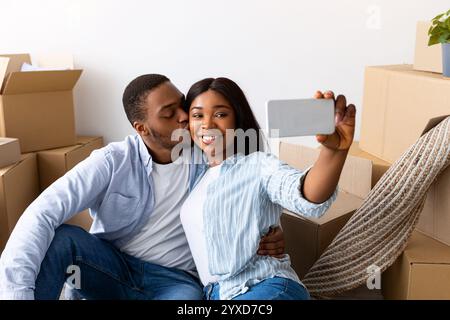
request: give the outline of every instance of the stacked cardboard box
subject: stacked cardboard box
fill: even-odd
[[[103,141],[102,137],[97,137],[79,136],[77,139],[77,144],[73,146],[40,151],[37,154],[40,188],[41,192],[62,176],[80,162],[89,156],[93,150],[103,147]],[[92,223],[92,219],[89,214],[89,210],[85,210],[78,214],[68,221],[66,223],[77,225],[82,227],[88,231]]]
[[[360,141],[353,144],[349,152],[349,160],[353,156],[371,162],[371,172],[361,166],[357,171],[365,180],[370,172],[370,187],[373,187],[394,162],[423,134],[446,116],[450,115],[450,80],[441,76],[442,68],[440,50],[439,46],[428,47],[426,33],[429,27],[428,23],[418,23],[417,37],[414,67],[410,65],[401,65],[366,67],[365,75],[361,135]],[[386,299],[450,299],[450,167],[438,177],[430,189],[417,228],[407,248],[392,267],[383,274],[382,291]],[[286,241],[286,250],[290,254],[295,269],[302,278],[305,274],[362,202],[367,190],[358,194],[341,180],[338,187],[346,192],[338,198],[335,204],[323,218],[317,220],[300,218],[287,212],[282,218]],[[294,147],[281,143],[280,148],[280,158],[303,170],[315,159],[305,147],[298,146]],[[360,202],[353,200],[354,196],[360,196]]]
[[[427,38],[426,31],[430,25],[419,22],[414,66],[408,65],[366,67],[365,76],[361,137],[361,142],[350,151],[366,158],[370,157],[378,160],[380,173],[386,170],[396,160],[428,129],[450,114],[450,80],[437,73],[442,72],[438,48],[429,48],[426,44]],[[447,168],[437,179],[430,188],[417,228],[407,248],[392,267],[383,274],[383,294],[386,299],[434,299],[450,297],[449,259],[450,249],[450,168]]]
[[[401,256],[396,261],[382,276],[382,283],[383,295],[385,299],[409,299],[413,300],[422,299],[450,299],[450,247],[418,232],[414,232],[406,248]]]
[[[39,194],[39,184],[36,157],[36,154],[22,154],[18,161],[6,167],[0,168],[0,252],[2,251],[16,223],[25,209]]]
[[[331,242],[340,230],[350,218],[353,213],[361,206],[363,200],[371,189],[372,171],[372,161],[360,157],[356,157],[349,155],[343,169],[339,183],[339,192],[337,198],[325,215],[318,219],[302,217],[287,210],[285,210],[281,218],[281,222],[284,233],[286,246],[286,252],[290,255],[293,267],[301,279],[302,278]],[[319,155],[320,150],[311,148],[304,146],[285,143],[280,143],[280,159],[292,166],[297,168],[303,170],[313,165]]]
[[[16,55],[0,55],[0,136],[19,138],[22,153],[71,145],[76,143],[74,114],[73,95],[72,91],[81,74],[82,70],[63,70],[43,71],[21,72],[21,66],[25,63],[31,64],[31,60],[29,54],[20,54]]]
[[[16,223],[25,209],[43,190],[90,154],[93,150],[103,146],[102,137],[76,137],[75,130],[73,96],[72,90],[81,74],[82,70],[74,70],[72,65],[63,70],[33,71],[25,72],[20,70],[23,64],[30,64],[31,60],[29,54],[18,54],[14,55],[0,55],[0,192],[0,253]],[[89,214],[85,211],[76,216],[70,222],[88,229],[91,222]]]
[[[12,138],[0,138],[0,168],[6,167],[19,161],[21,152],[20,151],[20,147],[18,139]]]

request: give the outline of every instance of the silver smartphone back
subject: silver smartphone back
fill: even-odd
[[[289,100],[268,100],[266,107],[266,114],[268,133],[270,138],[283,137],[306,136],[320,134],[331,134],[335,131],[334,103],[333,99],[291,99]]]

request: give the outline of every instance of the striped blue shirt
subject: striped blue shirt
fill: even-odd
[[[247,156],[239,154],[225,160],[222,166],[219,178],[209,184],[205,203],[203,209],[203,218],[209,264],[209,270],[212,275],[219,276],[220,294],[220,299],[230,299],[245,292],[253,285],[265,279],[277,276],[288,278],[301,283],[295,272],[291,267],[290,258],[286,254],[282,259],[266,256],[260,256],[256,254],[260,239],[272,226],[279,225],[282,207],[303,216],[316,218],[322,216],[337,196],[337,189],[327,201],[320,204],[314,204],[302,197],[300,188],[307,171],[302,172],[287,165],[272,154],[257,152]],[[199,181],[207,167],[203,170],[199,170],[194,185]]]

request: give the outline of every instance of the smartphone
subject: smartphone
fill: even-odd
[[[268,133],[270,138],[284,137],[305,136],[320,134],[332,134],[335,129],[335,122],[334,99],[291,99],[289,100],[269,100],[266,105],[266,118]]]

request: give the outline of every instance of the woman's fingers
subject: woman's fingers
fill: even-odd
[[[343,119],[345,115],[346,111],[346,100],[345,96],[341,95],[339,95],[336,100],[335,107],[335,122],[337,126]]]
[[[353,104],[350,104],[346,109],[346,111],[342,121],[347,124],[355,124],[356,108]]]
[[[276,228],[271,228],[267,234],[261,238],[260,243],[260,245],[264,244],[273,243],[278,243],[282,241],[284,241],[284,236],[283,231],[278,227],[274,227]]]
[[[316,99],[321,99],[323,98],[323,94],[322,92],[318,90],[318,91],[315,92],[314,97]]]
[[[327,99],[334,99],[334,92],[330,90],[326,91],[324,94],[324,98]]]
[[[324,99],[322,98],[329,99],[334,99],[334,95],[333,91],[329,90],[323,92],[319,90],[318,89],[314,95],[314,98],[317,99]]]

